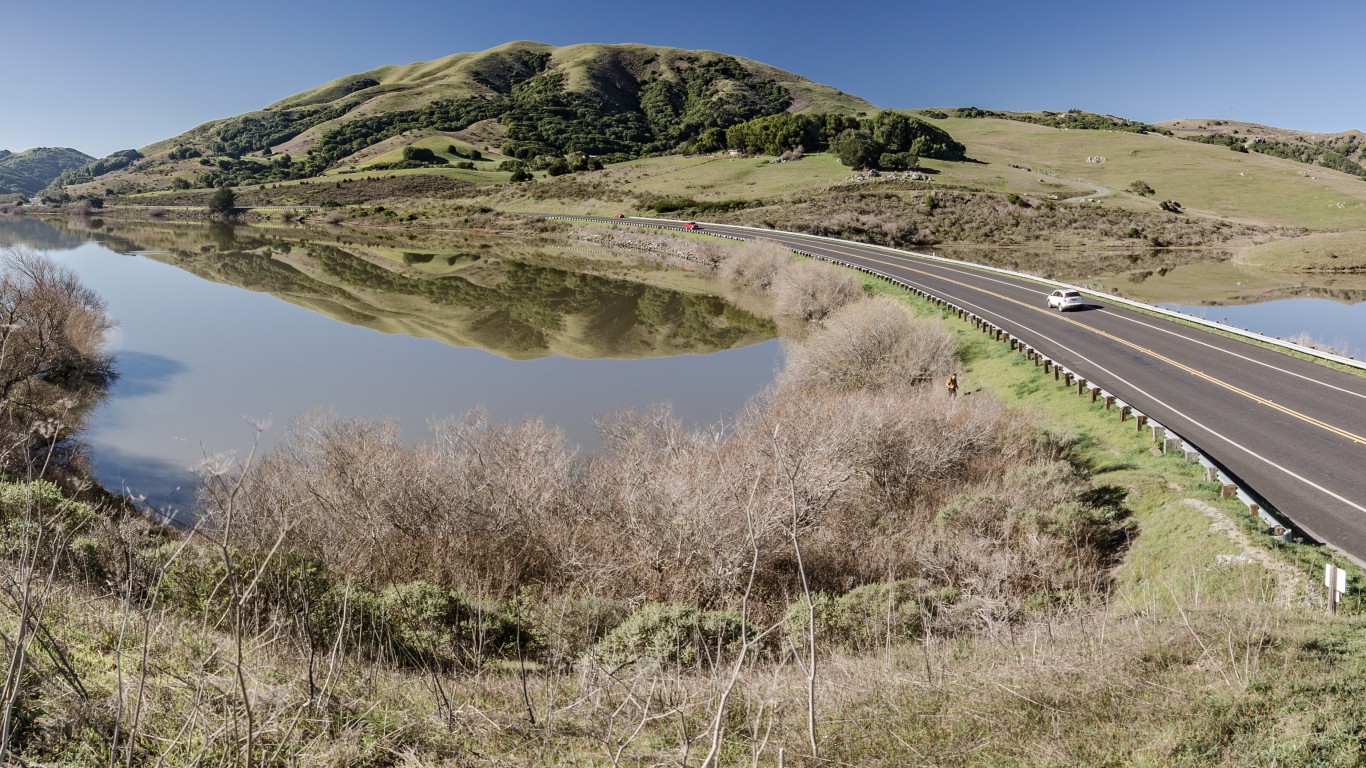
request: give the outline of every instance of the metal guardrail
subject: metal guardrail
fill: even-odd
[[[1257,341],[1366,371],[1366,361],[1330,353],[1302,345],[1176,311],[1034,275],[935,255],[802,233],[780,233],[794,234],[835,244],[872,248],[892,255],[906,256],[1025,279],[1059,288],[1072,289],[1104,300]],[[720,226],[751,231],[759,235],[774,231],[760,228],[727,224],[715,224]],[[681,221],[676,220],[632,218],[623,221],[679,223],[681,229]],[[703,233],[719,236],[701,229]],[[704,228],[707,222],[699,222]]]

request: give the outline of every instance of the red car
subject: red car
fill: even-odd
[[[617,219],[621,219],[624,218],[624,215],[619,213],[615,215],[616,220]]]
[[[699,229],[699,227],[697,223],[693,221],[688,221],[683,225],[685,230],[691,231]]]

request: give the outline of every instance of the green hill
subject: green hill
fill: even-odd
[[[1187,140],[1223,146],[1238,152],[1254,152],[1330,169],[1366,178],[1366,134],[1356,130],[1328,134],[1291,130],[1253,123],[1214,119],[1184,119],[1164,122],[1158,125],[1158,129]]]
[[[34,195],[44,189],[65,171],[80,167],[95,158],[70,148],[56,148],[40,147],[20,152],[0,151],[0,194],[11,194]]]
[[[481,156],[492,150],[517,159],[575,154],[616,160],[674,151],[706,133],[759,117],[784,113],[820,113],[851,115],[876,109],[866,101],[761,63],[716,53],[639,45],[579,45],[560,47],[531,42],[513,42],[483,52],[457,54],[435,61],[385,67],[341,78],[250,113],[209,123],[145,148],[126,163],[106,163],[98,172],[64,178],[64,187],[91,181],[101,191],[130,192],[230,184],[265,183],[317,176],[328,170],[352,167],[379,153],[434,135],[462,141],[481,150],[464,162],[491,164]],[[446,157],[404,159],[411,165],[449,165]]]

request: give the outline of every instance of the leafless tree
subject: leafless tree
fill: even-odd
[[[59,470],[75,461],[80,453],[68,439],[85,407],[97,400],[115,375],[113,357],[105,351],[107,332],[115,326],[99,296],[81,283],[73,271],[44,256],[20,249],[6,248],[0,254],[0,468],[20,476],[31,474],[40,463]]]

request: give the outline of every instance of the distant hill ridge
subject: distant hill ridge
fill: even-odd
[[[1366,178],[1366,134],[1353,130],[1330,134],[1290,130],[1253,123],[1215,119],[1180,119],[1157,124],[1164,130],[1184,139],[1226,146],[1235,151],[1250,151],[1323,167]]]
[[[309,177],[346,163],[351,157],[385,140],[408,133],[454,133],[486,122],[500,152],[514,158],[581,153],[611,160],[672,151],[703,134],[758,117],[784,113],[826,113],[851,116],[877,109],[862,99],[762,63],[718,53],[632,44],[586,44],[560,47],[521,40],[481,52],[456,54],[434,61],[384,67],[343,77],[250,113],[212,122],[140,150],[117,153],[120,162],[104,163],[103,173],[71,175],[60,184],[78,184],[108,173],[115,179],[137,174],[139,189],[166,189],[222,172],[208,182],[246,183]]]
[[[95,158],[74,149],[39,147],[19,152],[0,150],[0,194],[10,195],[14,194],[35,195],[48,186],[63,172],[83,166]]]

